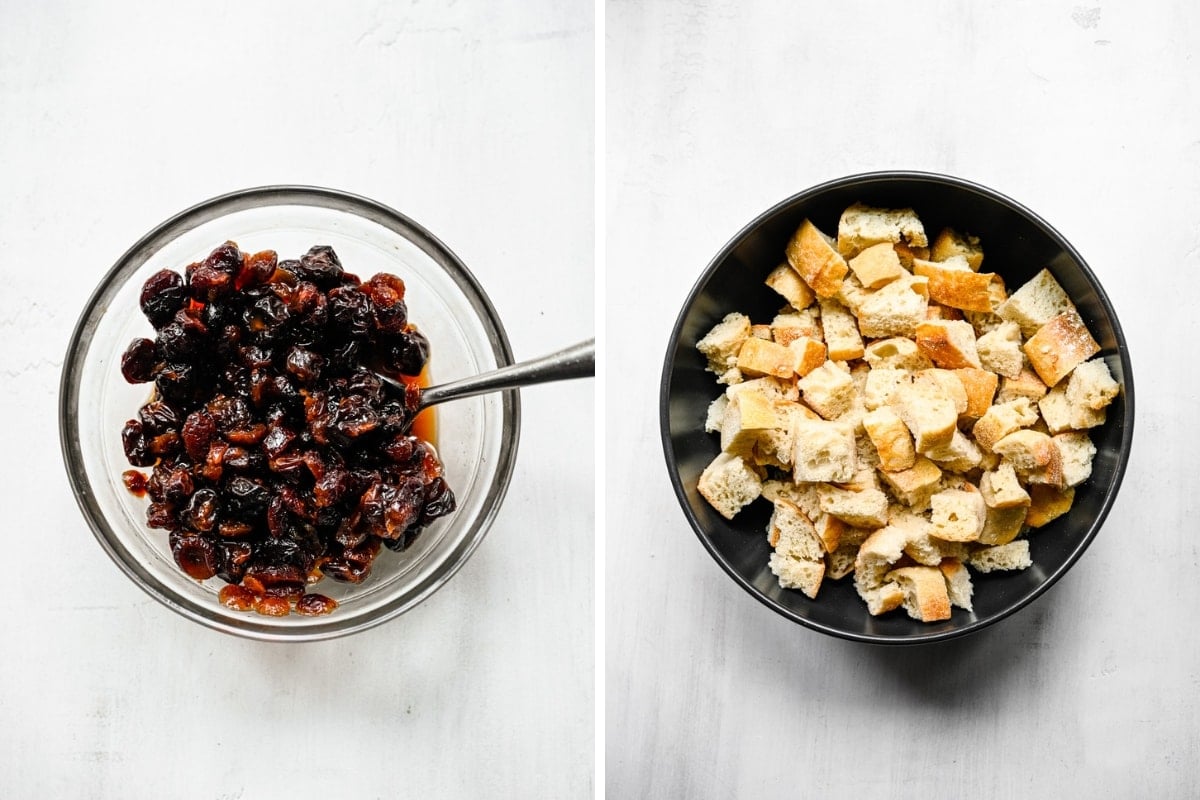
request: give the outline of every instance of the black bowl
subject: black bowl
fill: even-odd
[[[681,506],[700,540],[720,566],[749,593],[784,617],[824,633],[863,642],[904,644],[944,640],[976,631],[1013,613],[1046,591],[1079,559],[1098,532],[1117,494],[1128,459],[1134,424],[1133,378],[1126,343],[1110,300],[1081,256],[1057,231],[1030,210],[993,190],[954,177],[916,172],[878,172],[840,178],[808,189],[774,206],[746,226],[718,253],[690,292],[672,332],[665,359],[660,398],[661,435],[668,469]],[[948,621],[929,624],[910,619],[902,610],[871,618],[849,579],[824,582],[816,600],[780,587],[767,565],[770,550],[764,534],[771,509],[766,499],[757,500],[728,522],[700,496],[695,486],[703,469],[719,451],[718,438],[703,431],[707,405],[722,392],[694,344],[727,313],[740,310],[756,322],[769,322],[784,301],[763,283],[768,272],[783,260],[785,245],[805,216],[826,233],[835,234],[841,211],[856,201],[882,207],[914,207],[931,236],[947,225],[982,237],[986,270],[999,273],[1013,290],[1047,266],[1076,304],[1122,392],[1108,409],[1106,425],[1089,431],[1097,450],[1090,479],[1078,487],[1071,512],[1029,535],[1033,566],[1023,571],[974,575],[973,613],[956,608]]]

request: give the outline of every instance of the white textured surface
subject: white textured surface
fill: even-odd
[[[619,361],[621,380],[608,383],[607,718],[607,786],[612,797],[729,798],[838,797],[1195,797],[1200,791],[1200,639],[1195,446],[1200,437],[1195,411],[1200,385],[1179,354],[1195,338],[1196,272],[1200,263],[1200,99],[1194,44],[1200,40],[1200,9],[1186,2],[846,3],[641,2],[613,0],[607,18],[609,349]],[[965,640],[917,649],[883,649],[846,643],[805,630],[769,612],[729,580],[698,543],[674,500],[662,462],[656,411],[660,362],[677,309],[712,255],[755,214],[793,193],[831,177],[885,167],[945,171],[994,187],[1037,210],[1077,246],[1106,286],[1127,334],[1138,386],[1135,446],[1122,491],[1101,534],[1074,570],[1045,596],[1007,622]]]
[[[489,291],[519,357],[532,357],[592,335],[593,10],[588,2],[330,3],[0,4],[0,373],[0,439],[7,457],[0,467],[5,574],[4,646],[0,651],[0,797],[578,797],[591,795],[593,756],[592,381],[525,390],[523,441],[508,499],[488,538],[453,581],[419,608],[387,625],[347,639],[301,647],[239,641],[193,625],[143,595],[109,562],[81,518],[65,481],[57,441],[56,402],[59,371],[71,326],[97,279],[136,238],[169,215],[211,195],[264,183],[315,183],[362,193],[408,213],[456,250]]]

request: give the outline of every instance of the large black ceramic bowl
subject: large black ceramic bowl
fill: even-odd
[[[1124,337],[1109,298],[1079,253],[1045,221],[1018,203],[990,189],[957,178],[917,172],[879,172],[840,178],[801,192],[766,211],[739,232],[713,259],[688,295],[674,327],[666,354],[660,394],[661,432],[667,466],[683,510],[702,543],[730,577],[761,602],[791,620],[824,633],[863,642],[905,644],[948,639],[975,631],[1010,615],[1046,591],[1079,559],[1100,529],[1118,492],[1130,451],[1134,418],[1133,376]],[[768,567],[769,549],[764,531],[772,508],[761,498],[727,522],[696,491],[698,476],[719,451],[717,436],[703,432],[707,405],[722,392],[694,344],[727,313],[740,310],[756,322],[769,322],[783,302],[762,280],[783,258],[786,243],[804,218],[833,235],[842,210],[856,201],[883,207],[914,207],[931,236],[947,225],[982,237],[986,270],[999,273],[1013,290],[1046,266],[1075,302],[1122,392],[1108,410],[1106,425],[1089,431],[1097,449],[1091,477],[1077,488],[1072,511],[1030,535],[1033,566],[1023,571],[975,576],[974,612],[955,609],[949,621],[929,624],[909,619],[902,610],[871,618],[849,579],[824,582],[816,601],[780,586]]]

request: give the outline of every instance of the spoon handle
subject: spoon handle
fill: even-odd
[[[449,400],[472,396],[490,392],[553,381],[590,377],[595,375],[595,342],[593,338],[540,358],[507,366],[496,370],[444,384],[427,387],[421,392],[420,409]]]

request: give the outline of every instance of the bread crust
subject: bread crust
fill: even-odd
[[[1069,311],[1058,315],[1044,325],[1025,343],[1023,350],[1037,374],[1048,387],[1053,387],[1076,367],[1099,352],[1100,348],[1076,311]]]
[[[848,265],[829,240],[810,220],[805,219],[787,245],[786,253],[788,262],[818,297],[831,297],[836,295],[848,270]]]

